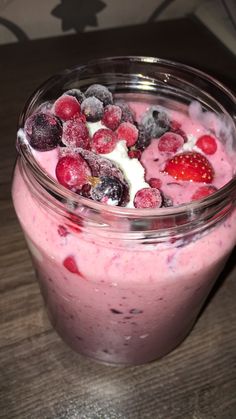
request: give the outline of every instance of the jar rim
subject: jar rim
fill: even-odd
[[[77,206],[84,206],[89,209],[101,212],[101,211],[115,215],[140,219],[144,218],[153,217],[174,216],[191,211],[205,209],[209,204],[213,205],[218,203],[231,195],[234,190],[236,194],[236,175],[228,183],[212,194],[202,199],[174,206],[162,208],[147,208],[143,209],[137,208],[131,208],[116,206],[111,206],[97,202],[81,196],[59,184],[51,177],[44,172],[33,156],[29,146],[24,142],[20,136],[17,146],[18,151],[40,185],[51,192],[61,200],[68,201]],[[27,115],[27,111],[35,100],[36,96],[58,81],[59,79],[64,77],[75,71],[80,71],[85,70],[91,66],[99,64],[105,64],[110,62],[127,61],[139,63],[165,65],[171,68],[177,68],[185,72],[196,76],[213,85],[219,90],[223,91],[232,103],[232,107],[236,105],[236,96],[226,86],[215,78],[204,72],[196,68],[176,61],[153,57],[143,56],[135,56],[113,56],[90,60],[85,64],[76,65],[55,74],[42,83],[29,97],[20,115],[18,123],[18,128],[23,127]]]

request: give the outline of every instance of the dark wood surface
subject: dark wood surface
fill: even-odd
[[[0,418],[41,419],[57,418],[86,419],[134,419],[138,418],[167,419],[177,418],[181,419],[236,418],[236,312],[235,308],[236,286],[235,251],[191,334],[176,350],[161,360],[144,366],[123,368],[102,365],[72,352],[60,339],[49,324],[24,240],[13,210],[10,193],[11,177],[15,156],[14,146],[17,117],[27,97],[45,78],[64,68],[98,56],[133,54],[158,56],[184,62],[205,70],[226,82],[232,89],[236,88],[236,58],[200,24],[192,19],[173,21],[78,35],[4,46],[0,46],[0,162],[0,223],[1,227],[0,242]]]

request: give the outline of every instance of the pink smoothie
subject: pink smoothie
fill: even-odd
[[[36,269],[39,281],[52,324],[60,335],[74,350],[105,362],[129,364],[138,364],[160,358],[178,345],[191,329],[208,294],[235,244],[236,212],[232,211],[220,222],[195,235],[177,240],[149,243],[104,237],[96,233],[96,229],[91,229],[89,235],[83,227],[76,230],[72,220],[51,212],[46,205],[38,200],[25,180],[23,173],[22,164],[18,161],[15,172],[13,187],[13,197],[15,208],[26,237]],[[141,162],[145,170],[145,181],[158,177],[162,183],[163,192],[172,199],[174,206],[189,202],[195,190],[202,185],[195,182],[178,181],[162,171],[168,156],[160,152],[157,145],[159,140],[154,138],[142,154]],[[236,157],[228,152],[232,144],[222,144],[219,138],[215,135],[217,143],[217,153],[207,157],[216,172],[212,185],[219,189],[232,179],[235,173],[233,163]],[[170,112],[171,118],[179,122],[188,139],[179,152],[191,150],[199,151],[195,144],[197,138],[210,131],[192,107],[187,115],[178,111]],[[47,152],[32,152],[45,173],[56,179],[55,170],[60,152],[57,148]],[[149,105],[142,103],[130,103],[139,118]],[[208,114],[208,123],[217,125],[220,121]],[[64,262],[70,258],[76,265],[69,269]]]

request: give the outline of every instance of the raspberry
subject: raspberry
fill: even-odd
[[[209,135],[204,135],[200,137],[199,137],[196,143],[196,146],[202,150],[205,154],[210,155],[214,154],[216,152],[217,148],[217,144],[215,138]]]
[[[129,150],[128,153],[129,158],[134,159],[132,158],[137,158],[139,161],[141,158],[141,156],[142,154],[140,150],[137,150],[133,149],[135,150]]]
[[[54,109],[54,114],[60,118],[64,121],[66,121],[73,118],[77,113],[80,113],[80,105],[76,98],[72,96],[63,94],[63,95],[56,100],[54,104],[53,111]]]
[[[119,140],[125,140],[128,147],[129,147],[133,146],[136,142],[138,138],[138,130],[135,125],[130,123],[131,122],[124,122],[122,123],[121,123],[116,131],[118,139]]]
[[[63,127],[63,132],[62,141],[65,145],[73,147],[89,148],[89,141],[90,143],[89,132],[87,126],[82,122],[80,117],[79,117],[72,120],[66,122]]]
[[[39,151],[48,151],[57,147],[57,146],[61,140],[62,134],[62,124],[59,118],[48,113],[38,113],[32,115],[26,120],[25,127],[25,133],[30,145],[35,149]]]
[[[158,141],[158,147],[159,151],[164,152],[171,152],[175,153],[176,152],[182,147],[184,143],[184,139],[179,135],[174,133],[168,132],[167,132],[161,136]]]
[[[151,188],[153,188],[160,189],[162,185],[162,181],[160,179],[156,178],[150,178],[148,182]]]
[[[100,154],[105,154],[109,153],[113,151],[116,145],[117,141],[117,134],[114,132],[108,129],[98,129],[93,136],[91,146],[92,150]]]
[[[103,104],[100,100],[93,96],[86,98],[81,104],[81,109],[86,118],[87,121],[92,122],[96,122],[100,120],[103,116]]]
[[[98,99],[102,102],[104,106],[108,105],[113,103],[113,100],[111,92],[105,86],[98,84],[93,84],[86,90],[85,95],[87,97],[95,96]]]
[[[191,200],[198,200],[208,196],[212,194],[217,191],[217,188],[213,186],[203,186],[199,188],[198,188],[192,196]]]
[[[114,131],[115,130],[116,130],[119,125],[121,121],[122,112],[120,107],[115,105],[109,105],[105,107],[102,122],[106,127]]]
[[[84,159],[77,153],[76,157],[70,156],[70,155],[60,158],[57,164],[56,169],[56,175],[59,183],[68,188],[74,190],[81,189],[84,184],[88,182],[88,177],[91,176],[91,171],[88,165]]]
[[[155,188],[143,188],[137,192],[134,198],[134,204],[135,208],[157,208],[161,207],[162,203],[162,198],[161,194],[159,190]]]

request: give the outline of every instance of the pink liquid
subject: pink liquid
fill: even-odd
[[[89,235],[82,231],[77,233],[67,225],[68,234],[64,236],[58,235],[58,227],[64,222],[37,202],[25,183],[18,164],[15,173],[13,187],[13,197],[15,208],[26,237],[33,259],[42,291],[52,324],[64,340],[75,350],[86,355],[106,362],[130,364],[138,364],[160,358],[178,345],[190,330],[208,294],[235,244],[236,216],[235,210],[225,220],[203,234],[178,244],[133,244],[116,240],[103,240],[94,234]],[[220,167],[213,182],[218,189],[232,178],[233,167],[224,147],[219,144],[220,149],[216,156],[212,157],[214,167]],[[196,187],[188,182],[188,186],[180,182],[181,186],[168,186],[169,177],[163,175],[162,179],[175,204],[187,202]],[[147,172],[147,179],[155,177],[156,167],[153,162],[156,158],[161,158],[154,139],[143,155],[142,160]],[[40,154],[41,164],[51,176],[55,176],[55,166],[57,159],[57,150]],[[182,127],[186,133],[205,133],[205,129],[197,122],[183,116]],[[68,256],[72,256],[76,262],[80,274],[70,272],[63,266],[63,262]],[[144,105],[135,105],[138,112],[142,111]]]

